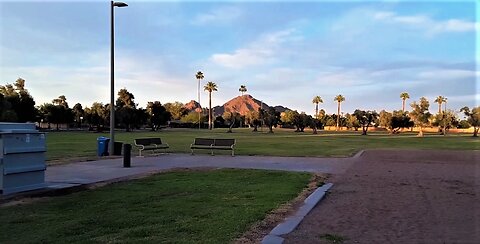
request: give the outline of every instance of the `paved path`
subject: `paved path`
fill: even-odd
[[[167,154],[151,157],[132,157],[132,168],[123,168],[123,158],[65,164],[66,165],[49,166],[46,171],[46,181],[51,188],[62,188],[84,184],[88,184],[110,180],[158,171],[166,170],[174,168],[211,167],[241,168],[250,169],[262,169],[327,173],[331,173],[335,174],[343,172],[352,164],[356,157],[350,158],[318,158],[296,157],[277,157],[255,156],[221,156],[177,154]]]

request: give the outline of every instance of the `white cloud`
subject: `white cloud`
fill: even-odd
[[[473,22],[460,19],[450,19],[443,21],[434,19],[426,15],[398,15],[398,13],[381,11],[382,12],[376,12],[372,15],[374,20],[382,20],[388,23],[395,23],[402,24],[413,27],[425,29],[429,34],[434,34],[446,32],[464,32],[475,31],[479,27],[478,23]]]
[[[229,23],[238,18],[242,16],[243,13],[241,9],[237,7],[231,6],[224,6],[226,7],[222,7],[216,8],[210,11],[210,12],[198,14],[193,20],[191,23],[195,25],[218,24],[224,24]]]
[[[275,60],[274,56],[282,53],[281,45],[286,42],[296,41],[302,38],[293,34],[295,33],[295,29],[287,29],[281,31],[265,34],[255,41],[249,44],[247,47],[238,49],[231,53],[225,53],[213,54],[211,57],[211,61],[222,66],[232,68],[242,68],[248,66],[266,64]]]

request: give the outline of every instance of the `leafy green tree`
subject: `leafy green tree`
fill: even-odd
[[[407,92],[402,92],[400,95],[401,100],[402,98],[402,111],[405,112],[405,106],[406,100],[410,98],[409,94]]]
[[[190,112],[181,118],[180,121],[184,123],[188,123],[197,124],[199,122],[198,117],[198,113],[196,112]],[[203,123],[207,121],[207,118],[204,114],[202,117],[201,115],[200,123]]]
[[[241,92],[242,97],[246,91],[247,93],[247,89],[245,85],[241,85],[239,89],[239,92]]]
[[[460,120],[457,126],[458,129],[467,129],[471,127],[470,122],[469,124],[467,120]]]
[[[225,111],[222,116],[222,119],[223,117],[225,123],[228,123],[229,128],[227,132],[227,133],[231,133],[233,132],[232,129],[236,123],[236,122],[240,120],[241,116],[241,115],[236,112],[229,111]]]
[[[293,128],[295,121],[295,117],[298,113],[297,111],[287,110],[280,114],[280,121],[283,127],[286,128]]]
[[[379,114],[375,111],[365,111],[357,109],[358,110],[355,110],[353,114],[357,119],[359,123],[362,127],[362,135],[367,135],[368,128],[377,122]]]
[[[35,106],[35,102],[33,98],[25,87],[25,80],[19,77],[14,84],[15,85],[7,84],[4,86],[0,86],[0,93],[3,97],[0,106],[2,106],[2,111],[0,115],[1,121],[20,122],[31,122],[36,121],[37,113]]]
[[[323,103],[323,101],[321,97],[319,96],[315,96],[312,101],[313,104],[314,102],[315,106],[315,118],[319,119],[318,118],[318,105],[319,103]]]
[[[247,112],[245,116],[245,121],[248,125],[254,127],[253,132],[257,132],[258,130],[258,126],[261,126],[260,113],[259,111],[258,111],[251,110]]]
[[[167,111],[165,107],[158,101],[154,101],[156,102],[148,102],[146,111],[149,117],[150,124],[153,132],[159,129],[161,125],[165,125],[169,121],[171,117],[171,113]]]
[[[104,130],[105,125],[109,120],[109,110],[108,106],[103,105],[102,103],[94,102],[90,108],[86,107],[84,111],[85,115],[85,119],[86,123],[88,123],[91,130],[95,126],[97,131],[100,132]]]
[[[83,108],[81,104],[80,103],[76,103],[78,104],[75,104],[72,111],[74,115],[74,119],[77,123],[77,127],[80,128],[81,128],[82,119],[83,119],[85,113]]]
[[[66,95],[62,95],[57,98],[52,100],[52,102],[54,105],[58,105],[63,106],[66,108],[68,108],[68,104],[66,100],[67,100],[65,96]]]
[[[134,101],[135,98],[133,94],[129,92],[126,88],[124,88],[119,90],[118,95],[115,106],[115,117],[116,117],[115,121],[119,124],[126,129],[127,132],[131,131],[135,127],[135,123],[137,119],[136,116],[137,116],[136,105]]]
[[[165,103],[164,106],[167,112],[168,112],[171,114],[171,118],[175,120],[179,120],[182,116],[186,115],[188,111],[185,108],[183,103],[177,101],[173,103]]]
[[[390,134],[394,134],[399,133],[400,130],[404,128],[408,128],[413,126],[414,124],[410,119],[406,112],[400,111],[393,111],[393,113],[386,112],[385,110],[382,110],[379,115],[379,123],[380,125],[388,130]]]
[[[460,111],[464,113],[467,117],[467,121],[470,125],[474,127],[473,137],[478,137],[478,133],[480,126],[480,105],[479,107],[475,107],[471,110],[467,107],[463,107]]]
[[[361,127],[359,122],[356,116],[352,114],[348,114],[348,112],[345,116],[346,127],[349,129],[354,128],[355,131],[358,131],[358,127],[359,128]]]
[[[280,113],[275,110],[275,108],[271,107],[269,107],[266,111],[262,109],[260,113],[260,114],[268,128],[269,128],[269,133],[273,133],[273,127],[276,127],[280,121]]]
[[[337,118],[336,128],[337,132],[339,130],[340,120],[340,114],[341,104],[344,100],[345,102],[345,97],[340,94],[338,95],[334,98],[334,101],[337,101]]]
[[[311,124],[311,120],[304,112],[300,113],[296,112],[294,116],[294,124],[296,128],[296,132],[304,132],[304,129]]]
[[[208,122],[209,126],[209,130],[212,130],[212,107],[211,100],[212,92],[217,91],[218,88],[216,84],[215,83],[210,81],[204,86],[204,90],[208,92],[209,92],[209,105],[208,118],[209,118]]]
[[[411,113],[409,114],[414,123],[420,130],[418,136],[423,136],[423,128],[429,125],[430,119],[432,115],[429,111],[429,102],[425,97],[421,97],[418,103],[414,101],[411,105],[412,109],[413,109]]]

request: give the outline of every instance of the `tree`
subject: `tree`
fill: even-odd
[[[310,124],[310,120],[308,116],[304,112],[300,113],[296,112],[298,111],[293,111],[295,112],[294,117],[294,124],[296,127],[296,132],[304,132],[305,127],[309,126]]]
[[[84,111],[85,113],[85,120],[89,125],[91,130],[95,125],[97,131],[99,132],[103,131],[105,125],[109,119],[109,110],[108,106],[103,105],[102,103],[94,102],[90,108],[86,107]]]
[[[315,106],[315,118],[319,119],[318,118],[318,105],[319,103],[323,103],[323,101],[320,96],[315,96],[312,101],[313,104],[314,102]]]
[[[199,122],[198,117],[196,116],[198,116],[197,112],[191,112],[183,116],[180,120],[181,122],[186,123],[190,123],[195,124]],[[206,116],[202,116],[200,122],[201,123],[207,122],[205,121],[207,120]]]
[[[295,117],[297,113],[299,112],[290,110],[286,110],[280,114],[280,121],[282,125],[282,127],[287,128],[291,128],[294,126],[295,122]]]
[[[345,102],[345,96],[344,98],[341,94],[337,95],[334,99],[335,102],[336,100],[338,104],[337,111],[337,117],[336,128],[337,132],[339,130],[340,118],[340,112],[341,104],[344,100]]]
[[[57,98],[52,100],[52,103],[55,105],[60,105],[65,107],[68,108],[68,104],[66,100],[67,100],[65,96],[66,95],[62,95]]]
[[[136,105],[134,102],[134,95],[125,88],[119,90],[118,95],[115,106],[115,114],[116,120],[119,124],[125,128],[128,133],[134,126],[137,119],[136,117],[137,113]]]
[[[438,96],[434,101],[436,103],[438,103],[438,114],[441,114],[442,112],[442,111],[441,107],[442,103],[446,102],[446,98],[442,96]]]
[[[254,128],[252,132],[257,132],[258,130],[258,126],[262,125],[261,124],[260,116],[260,112],[258,111],[251,110],[247,112],[245,116],[245,121],[249,126],[253,126]]]
[[[385,110],[382,110],[379,115],[379,125],[385,128],[390,132],[388,133],[392,134],[399,133],[400,130],[404,128],[408,128],[413,126],[414,125],[407,113],[400,110],[396,111],[393,111],[393,113],[386,112]]]
[[[232,129],[236,122],[240,120],[241,116],[241,115],[236,112],[232,111],[234,112],[229,111],[225,111],[222,116],[222,119],[223,117],[225,123],[228,123],[229,128],[227,132],[228,133],[232,133]]]
[[[161,125],[165,125],[169,121],[171,117],[171,113],[167,111],[165,107],[158,101],[153,101],[155,102],[148,102],[147,105],[146,112],[148,115],[152,131],[155,131],[159,129]]]
[[[247,93],[247,89],[245,85],[241,85],[239,89],[239,92],[241,92],[242,97],[246,91]]]
[[[15,81],[14,85],[8,84],[4,86],[0,86],[0,93],[2,96],[2,101],[0,105],[2,108],[2,112],[0,115],[1,121],[20,122],[32,122],[36,120],[37,114],[37,110],[35,107],[35,102],[33,98],[25,87],[25,79],[19,78]]]
[[[362,127],[362,135],[367,135],[368,127],[373,125],[373,124],[377,122],[378,117],[378,113],[375,111],[365,111],[357,109],[358,110],[355,110],[353,114],[357,119],[359,123]]]
[[[273,133],[273,127],[276,127],[280,121],[280,113],[275,110],[275,108],[271,107],[269,107],[266,111],[262,109],[260,111],[260,115],[263,119],[265,123],[269,129],[269,133]]]
[[[164,106],[167,112],[168,112],[171,114],[171,118],[175,120],[178,120],[183,116],[187,114],[187,110],[185,108],[183,103],[177,101],[173,103],[165,103]]]
[[[358,128],[361,128],[360,123],[356,117],[355,115],[346,113],[348,114],[345,115],[346,119],[346,127],[349,129],[354,128],[355,131],[358,131]]]
[[[413,109],[410,115],[415,125],[420,128],[420,130],[418,136],[423,136],[423,128],[429,124],[429,121],[432,115],[429,111],[429,104],[428,100],[424,97],[421,97],[419,103],[418,103],[414,101],[411,105],[412,109]]]
[[[212,113],[211,96],[213,91],[217,91],[217,86],[214,82],[210,81],[204,86],[204,90],[209,92],[209,108],[208,115],[209,121],[208,119],[209,130],[212,130]]]
[[[195,76],[198,82],[198,90],[197,88],[198,96],[198,102],[200,105],[200,82],[203,78],[204,80],[204,74],[200,71],[198,71]],[[198,113],[198,120],[199,130],[201,127],[201,110],[199,110]]]
[[[81,123],[83,119],[84,115],[84,109],[83,109],[81,104],[79,103],[78,103],[74,105],[73,109],[74,119],[77,123],[77,127],[80,128],[81,128]]]
[[[467,121],[470,125],[474,127],[473,137],[478,137],[478,133],[480,126],[480,105],[479,107],[475,107],[471,110],[467,107],[463,107],[460,111],[464,113],[467,117]]]
[[[405,109],[405,104],[406,100],[410,98],[409,94],[407,92],[403,92],[400,95],[401,100],[402,98],[402,110],[404,113]]]

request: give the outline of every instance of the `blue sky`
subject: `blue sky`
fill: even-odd
[[[239,94],[238,89],[241,84],[247,85],[248,93],[270,105],[280,105],[314,114],[313,96],[320,95],[324,102],[320,107],[333,114],[336,110],[335,95],[342,94],[347,98],[342,107],[343,112],[351,112],[356,109],[392,110],[401,109],[400,92],[409,92],[411,102],[425,96],[431,101],[431,111],[436,111],[435,96],[442,95],[448,98],[448,107],[457,110],[464,106],[479,106],[480,94],[476,79],[480,76],[476,58],[480,57],[476,44],[479,27],[475,12],[480,8],[472,1],[447,2],[401,1],[345,2],[310,1],[301,3],[286,1],[223,1],[213,2],[191,1],[127,1],[129,8],[115,8],[116,34],[116,91],[124,87],[134,94],[139,105],[145,108],[147,101],[186,102],[197,98],[197,82],[194,75],[199,69],[205,73],[205,79],[201,82],[214,81],[220,89],[213,96],[213,105],[220,105]],[[12,83],[19,77],[25,78],[28,88],[38,105],[65,94],[70,105],[80,102],[85,108],[96,101],[109,103],[110,22],[109,1],[69,2],[12,2],[0,0],[0,75],[2,84]],[[207,106],[208,95],[202,91],[202,105]]]

